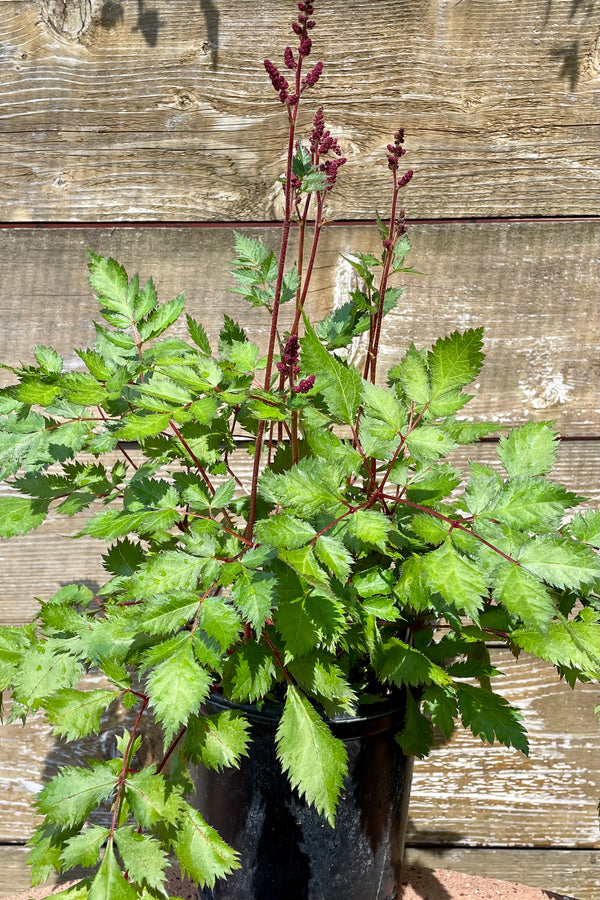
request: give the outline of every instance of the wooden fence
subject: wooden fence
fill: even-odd
[[[404,197],[414,248],[411,261],[425,276],[411,278],[399,309],[390,315],[384,338],[384,362],[389,366],[412,340],[422,346],[457,327],[486,326],[487,367],[477,384],[471,415],[504,423],[554,419],[563,438],[555,476],[573,489],[600,501],[600,425],[598,407],[598,148],[599,0],[317,0],[313,52],[327,67],[306,108],[326,105],[326,120],[348,157],[330,206],[337,223],[326,231],[310,302],[313,309],[326,313],[352,289],[352,271],[340,254],[375,248],[374,211],[384,212],[389,194],[385,147],[398,125],[406,128],[407,163],[416,174]],[[276,184],[284,155],[285,115],[261,67],[263,56],[279,60],[296,7],[292,0],[0,0],[0,360],[30,362],[33,343],[51,343],[73,364],[73,348],[92,341],[89,323],[95,305],[86,281],[84,247],[112,255],[145,278],[152,273],[163,300],[185,290],[190,310],[214,336],[224,313],[241,317],[228,269],[235,227],[275,245],[282,198]],[[598,900],[600,851],[596,806],[600,789],[596,686],[568,689],[545,664],[496,651],[503,693],[523,708],[533,742],[530,759],[459,733],[416,766],[407,860],[536,884],[586,900]],[[42,779],[86,748],[71,752],[52,739],[45,721],[34,718],[27,727],[7,726],[0,731],[0,896],[27,886],[24,845],[34,822],[30,802]],[[73,542],[59,521],[49,521],[40,531],[0,546],[2,624],[18,624],[34,614],[36,597],[46,597],[71,578],[94,584],[101,578],[99,549],[90,538]],[[245,321],[258,343],[265,340],[265,322]],[[480,445],[470,455],[487,460],[490,445]]]

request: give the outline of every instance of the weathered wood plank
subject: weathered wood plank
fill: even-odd
[[[85,517],[83,513],[71,518],[52,516],[36,531],[7,540],[0,541],[0,565],[2,576],[2,601],[0,605],[0,625],[17,625],[32,619],[40,607],[36,599],[47,600],[64,584],[72,582],[84,583],[96,591],[109,577],[103,569],[101,555],[106,550],[102,542],[86,536],[74,540],[73,536],[84,526]],[[560,446],[553,478],[580,495],[587,495],[596,505],[600,505],[600,442],[567,442]],[[493,465],[497,458],[494,444],[482,444],[455,452],[452,457],[456,465],[466,469],[469,459]],[[235,461],[236,469],[244,483],[251,484],[251,458],[241,450]]]
[[[600,778],[596,767],[600,740],[593,710],[598,698],[595,685],[578,686],[574,691],[558,681],[552,667],[525,656],[515,662],[507,651],[495,650],[494,663],[506,676],[500,680],[502,693],[523,709],[531,739],[531,754],[528,758],[499,746],[489,747],[460,730],[449,742],[440,742],[429,759],[416,763],[410,810],[409,840],[412,844],[473,847],[560,847],[591,849],[599,847],[596,808]],[[15,724],[2,728],[2,761],[0,765],[0,841],[14,842],[27,840],[35,820],[31,807],[32,798],[43,781],[65,764],[84,761],[93,754],[94,738],[74,746],[52,739],[50,727],[40,715],[32,716],[25,727]],[[109,716],[106,724],[118,730],[124,714],[118,710]],[[103,742],[103,752],[110,753],[114,742],[108,735]]]
[[[513,881],[567,894],[582,900],[597,900],[599,883],[597,873],[600,863],[600,852],[595,851],[502,849],[441,848],[429,850],[407,846],[405,854],[405,865],[448,869],[470,874]],[[29,872],[26,862],[28,851],[23,845],[0,845],[0,898],[29,890]]]
[[[274,182],[281,172],[286,117],[261,68],[264,55],[279,60],[296,6],[289,0],[258,0],[254,3],[156,0],[151,9],[135,3],[38,0],[3,1],[0,25],[0,193],[4,220],[268,220],[280,215],[280,202]],[[350,16],[346,0],[332,0],[317,12],[313,61],[324,56],[327,68],[302,117],[304,125],[325,99],[328,119],[349,160],[332,204],[338,216],[370,219],[389,194],[385,147],[399,124],[407,128],[410,166],[418,172],[405,202],[413,217],[595,214],[597,172],[598,2],[552,4],[542,0],[490,3],[480,0],[458,1],[354,0]]]
[[[405,855],[405,864],[410,865],[450,870],[529,885],[584,900],[598,900],[600,885],[600,851],[574,850],[485,849],[455,848],[442,847],[429,850],[408,846]]]
[[[597,403],[600,275],[596,260],[600,226],[598,222],[544,223],[460,223],[411,226],[410,233],[414,246],[410,262],[426,276],[405,276],[406,292],[398,307],[385,321],[380,372],[396,362],[412,340],[422,347],[457,328],[484,326],[487,361],[467,411],[476,418],[516,423],[531,418],[555,420],[561,433],[576,435],[599,434],[600,416]],[[228,290],[235,285],[229,271],[235,242],[232,228],[0,229],[0,360],[10,363],[33,360],[32,344],[51,342],[71,366],[80,364],[72,349],[93,342],[92,320],[98,309],[86,280],[85,246],[118,259],[144,279],[152,273],[163,301],[184,290],[190,312],[202,321],[214,343],[225,313],[241,321],[257,344],[267,346],[267,315],[250,309]],[[340,254],[378,249],[375,228],[364,226],[336,226],[323,231],[309,304],[317,318],[344,302],[355,285],[354,273]],[[278,229],[263,228],[243,231],[278,248]],[[283,307],[281,329],[291,324],[291,308]],[[359,359],[364,347],[360,342],[354,352]]]

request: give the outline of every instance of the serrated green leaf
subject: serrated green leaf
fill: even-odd
[[[186,592],[178,593],[174,596],[169,595],[154,597],[144,606],[144,630],[151,634],[170,634],[195,617],[200,603],[199,596]]]
[[[519,555],[519,563],[539,579],[558,588],[578,588],[596,584],[600,575],[600,561],[592,548],[569,538],[563,538],[553,535],[531,538],[524,546]]]
[[[201,763],[208,768],[218,770],[237,765],[241,756],[247,755],[247,748],[251,738],[248,722],[241,714],[235,711],[224,711],[213,715],[191,717],[186,734],[184,747],[186,752],[194,762]]]
[[[276,629],[283,639],[286,650],[286,659],[305,655],[318,643],[320,636],[319,628],[307,609],[305,599],[301,598],[294,601],[289,601],[279,606],[275,614]]]
[[[478,613],[483,607],[488,588],[487,580],[477,565],[457,552],[448,540],[442,546],[422,557],[422,571],[429,589],[440,594],[446,601],[465,613],[472,619],[477,620]]]
[[[300,516],[304,518],[311,518],[323,508],[331,508],[332,504],[338,504],[337,493],[322,479],[319,464],[306,457],[290,470],[279,475],[267,470],[263,473],[260,483],[260,489],[263,496],[278,503],[283,507],[291,509]]]
[[[535,476],[548,474],[554,464],[558,447],[558,437],[548,423],[530,422],[512,431],[508,437],[501,437],[498,447],[498,455],[504,466],[509,476]]]
[[[276,580],[271,573],[251,571],[244,569],[232,588],[231,595],[233,601],[245,620],[251,624],[259,636],[274,603]]]
[[[220,509],[227,506],[232,501],[236,487],[235,480],[231,478],[218,486],[210,501],[210,505],[211,509]]]
[[[199,885],[213,887],[217,878],[222,878],[240,866],[237,853],[223,841],[215,830],[207,824],[198,811],[186,804],[182,821],[177,831],[177,835],[173,847],[180,864],[182,873],[188,875]]]
[[[186,724],[191,714],[196,713],[202,703],[208,695],[212,680],[210,673],[196,662],[190,640],[169,658],[158,664],[147,677],[146,685],[149,698],[157,720],[164,728],[166,744],[180,727]]]
[[[277,755],[293,787],[334,826],[335,812],[340,791],[347,772],[347,754],[343,742],[335,737],[310,703],[294,685],[288,685],[284,710],[276,733]]]
[[[406,756],[413,756],[421,759],[427,757],[434,741],[433,727],[430,719],[422,713],[417,702],[413,697],[410,691],[406,693],[406,708],[403,726],[395,738]]]
[[[362,544],[370,545],[384,551],[386,547],[386,539],[391,527],[391,523],[385,515],[377,510],[371,509],[359,509],[347,517],[346,521],[349,532]]]
[[[407,423],[407,412],[401,405],[393,392],[382,387],[363,380],[362,391],[364,413],[386,422],[396,434],[402,431]]]
[[[381,678],[393,683],[400,687],[405,684],[416,686],[433,683],[444,686],[451,684],[451,679],[442,668],[434,664],[427,656],[416,649],[397,639],[393,638],[381,647],[378,663],[378,671]]]
[[[419,408],[425,406],[431,398],[431,388],[427,363],[427,354],[425,350],[418,350],[412,342],[402,362],[391,369],[388,376],[392,383],[398,382],[405,396],[409,401],[413,401]]]
[[[581,513],[577,513],[569,524],[567,529],[569,533],[581,541],[599,549],[600,547],[600,510],[596,509],[589,509]]]
[[[432,399],[435,400],[446,393],[465,386],[473,381],[480,372],[484,357],[481,351],[483,332],[482,328],[468,330],[463,333],[455,332],[448,337],[439,339],[428,354],[428,361],[432,386]]]
[[[126,880],[114,854],[112,837],[108,843],[100,866],[90,885],[88,896],[88,900],[138,900],[138,893],[133,886]]]
[[[331,415],[347,424],[353,424],[361,401],[361,391],[362,385],[360,376],[356,369],[346,366],[323,347],[313,329],[305,318],[305,337],[301,340],[303,372],[317,374],[316,386],[322,394]]]
[[[168,427],[171,417],[171,413],[161,413],[141,412],[128,414],[124,417],[123,424],[114,433],[119,440],[128,441],[136,441],[141,440],[147,437],[152,437],[162,432]]]
[[[204,599],[201,610],[200,623],[207,635],[217,641],[222,651],[226,651],[236,640],[242,628],[242,621],[240,615],[227,600],[220,596],[211,596]]]
[[[48,513],[48,502],[40,499],[7,496],[9,497],[0,497],[0,537],[10,538],[16,535],[23,534],[35,529],[44,522]]]
[[[147,835],[138,833],[132,826],[124,826],[116,830],[114,838],[129,879],[141,887],[145,886],[167,896],[164,888],[167,876],[166,871],[169,861],[167,854],[157,839]]]
[[[110,833],[108,828],[96,825],[85,829],[67,840],[60,855],[65,871],[78,866],[89,867],[95,866],[100,858],[100,852]]]
[[[137,571],[132,578],[131,585],[139,598],[168,594],[178,591],[191,591],[196,588],[206,560],[178,550],[165,550],[138,567]]]
[[[35,357],[41,369],[47,374],[60,374],[62,370],[63,360],[53,348],[45,346],[37,345],[35,348]]]
[[[182,803],[180,794],[168,783],[163,775],[157,772],[153,766],[146,766],[136,773],[128,774],[125,784],[126,796],[136,821],[143,826],[149,828],[160,823],[176,825],[181,815]]]
[[[505,484],[501,494],[494,500],[493,505],[479,513],[510,527],[514,527],[526,530],[534,528],[540,530],[554,530],[558,528],[562,518],[568,509],[577,504],[580,498],[575,494],[566,490],[562,485],[555,484],[542,477],[532,478],[525,476],[516,476]]]
[[[49,722],[55,725],[54,733],[64,737],[68,740],[84,737],[92,733],[98,733],[102,714],[121,693],[110,690],[101,690],[81,691],[68,688],[64,688],[54,693],[44,704],[46,716]]]
[[[184,308],[185,304],[185,296],[181,294],[171,300],[157,307],[152,310],[144,321],[139,322],[138,327],[139,333],[142,341],[145,342],[162,334],[177,320]]]
[[[406,435],[406,444],[412,457],[421,463],[431,463],[449,454],[457,445],[442,429],[434,425],[419,425]]]
[[[464,727],[470,727],[474,735],[491,744],[496,740],[508,747],[512,746],[526,755],[530,751],[520,712],[515,709],[501,696],[485,689],[464,683],[456,683],[455,687],[461,719]]]
[[[282,513],[257,521],[255,532],[257,539],[262,542],[266,542],[276,547],[281,547],[287,549],[296,549],[305,545],[315,536],[316,532],[311,525],[299,518]]]
[[[203,326],[195,320],[190,315],[186,315],[186,319],[190,336],[194,342],[204,354],[210,355],[211,351],[210,344]]]
[[[338,578],[340,582],[345,583],[350,574],[353,562],[353,558],[342,542],[336,538],[326,535],[321,535],[315,543],[314,548],[315,556]]]
[[[543,633],[547,632],[555,610],[552,598],[540,581],[520,566],[502,559],[492,573],[491,579],[495,597],[511,613],[519,617],[524,624],[534,628]]]
[[[78,682],[82,673],[82,665],[79,659],[69,653],[65,642],[54,640],[45,640],[34,645],[22,655],[20,666],[14,677],[14,695],[18,701],[34,709],[43,701],[61,689],[74,687]]]
[[[574,621],[553,622],[549,627],[547,635],[543,635],[539,631],[524,627],[518,629],[511,634],[512,640],[525,651],[559,666],[577,669],[589,680],[597,680],[600,676],[600,629],[598,625],[598,614],[589,608],[582,611],[578,619]]]
[[[88,248],[87,253],[90,285],[97,294],[101,303],[107,310],[124,313],[129,312],[128,299],[128,279],[125,269],[112,258],[108,258],[95,254]]]
[[[223,679],[223,685],[228,697],[236,701],[247,702],[253,702],[265,696],[271,688],[276,674],[276,668],[274,658],[271,650],[261,644],[247,643],[239,646],[234,653],[229,656],[225,668]]]
[[[83,822],[92,810],[109,797],[118,784],[118,776],[110,762],[92,762],[91,768],[75,767],[63,767],[60,771],[44,788],[37,797],[35,804],[39,813],[46,816],[49,820],[61,826],[71,827]]]
[[[451,688],[434,684],[426,687],[423,692],[423,700],[422,704],[424,713],[429,716],[434,727],[439,728],[446,739],[450,737],[455,727],[455,720],[458,716],[458,709],[457,700],[454,692]]]
[[[103,556],[104,567],[107,571],[116,576],[126,576],[131,575],[145,558],[145,554],[142,545],[125,538],[114,543]]]
[[[283,549],[279,551],[279,558],[305,579],[309,584],[316,585],[321,585],[328,584],[329,579],[327,573],[320,566],[317,560],[311,545],[291,550]]]

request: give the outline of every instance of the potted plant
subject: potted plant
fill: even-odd
[[[84,767],[65,767],[44,787],[35,804],[43,819],[32,839],[32,882],[82,866],[90,872],[64,893],[74,897],[164,897],[167,865],[172,857],[209,897],[392,897],[401,860],[411,759],[429,753],[436,728],[449,738],[458,720],[477,736],[528,752],[521,714],[493,690],[488,639],[552,662],[569,683],[598,678],[598,511],[567,513],[582,499],[548,478],[558,443],[550,424],[530,422],[499,437],[495,467],[471,463],[465,473],[452,462],[453,451],[499,431],[496,423],[473,423],[460,416],[483,362],[481,328],[442,337],[428,350],[411,345],[386,374],[377,365],[383,321],[403,292],[391,280],[413,271],[404,264],[410,247],[399,199],[413,172],[401,169],[405,136],[400,128],[386,149],[391,185],[390,213],[378,221],[381,254],[356,253],[348,260],[361,282],[344,305],[315,325],[306,300],[329,197],[345,159],[318,108],[307,140],[296,133],[298,110],[322,74],[322,62],[310,65],[313,2],[298,3],[294,48],[285,47],[283,67],[264,63],[289,125],[280,252],[238,234],[234,270],[238,293],[269,321],[268,347],[260,349],[237,323],[225,316],[217,347],[211,347],[202,325],[187,315],[187,339],[180,338],[184,297],[159,304],[152,279],[142,286],[116,262],[88,251],[90,282],[101,307],[95,347],[77,351],[82,369],[69,372],[51,347],[35,347],[35,365],[5,366],[17,381],[0,392],[0,468],[8,493],[0,499],[0,533],[7,538],[34,530],[49,516],[90,512],[82,532],[105,542],[106,583],[96,592],[76,582],[43,601],[33,623],[0,629],[0,688],[10,691],[9,720],[42,709],[58,735],[74,741],[101,730],[103,713],[115,703],[130,711],[112,758],[97,758]],[[154,730],[162,734],[162,750],[154,760],[143,756],[142,738]],[[347,350],[356,339],[365,342],[364,365],[350,365]],[[286,302],[296,307],[290,330],[281,334],[279,311]],[[102,672],[106,686],[89,689],[84,676],[92,670]],[[298,230],[298,255],[289,263],[291,228]]]

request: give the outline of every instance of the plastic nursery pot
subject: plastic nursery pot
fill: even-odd
[[[345,742],[349,760],[349,773],[340,797],[334,829],[292,789],[275,755],[275,734],[282,708],[279,704],[265,704],[259,712],[255,706],[236,705],[215,694],[204,710],[208,714],[231,708],[243,710],[251,725],[252,744],[239,769],[227,769],[219,773],[200,768],[196,772],[196,801],[203,816],[241,855],[242,868],[200,893],[201,900],[392,900],[396,897],[404,847],[413,759],[404,756],[394,737],[404,718],[403,698],[374,705],[358,718],[337,718],[329,722],[335,735]]]

